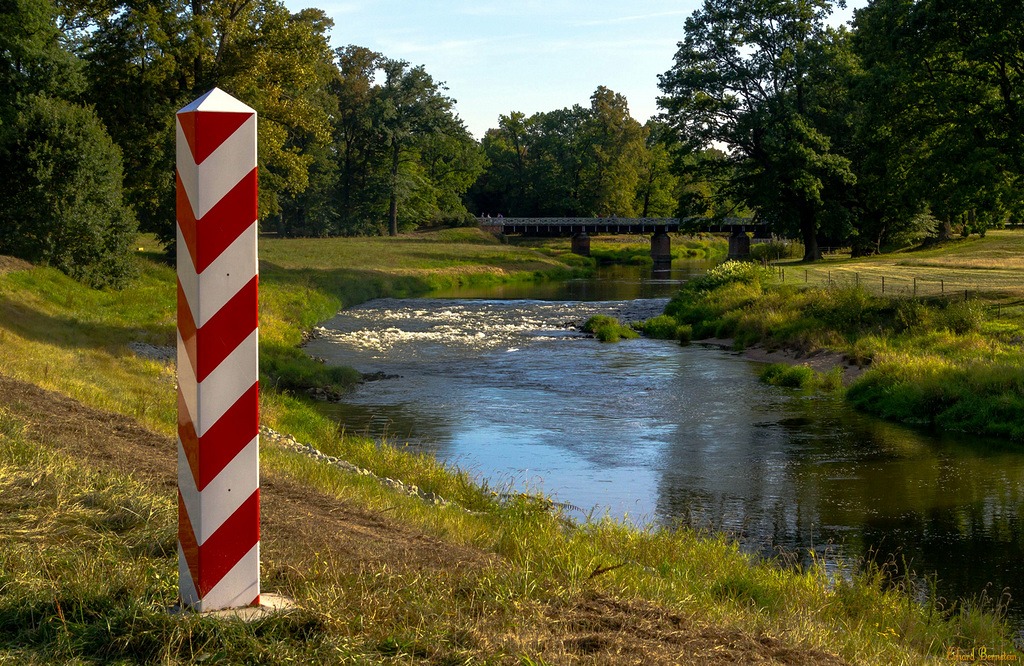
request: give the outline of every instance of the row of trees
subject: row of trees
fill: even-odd
[[[644,126],[632,118],[625,97],[600,86],[592,96],[589,108],[580,106],[526,116],[518,111],[499,118],[499,127],[488,131],[481,142],[488,166],[470,192],[471,206],[479,213],[492,212],[515,216],[553,216],[632,215],[671,216],[676,210],[675,187],[677,180],[672,173],[669,153],[660,138],[659,127],[653,120]]]
[[[463,195],[482,169],[481,151],[453,111],[454,102],[424,69],[356,46],[332,51],[327,38],[332,22],[317,8],[290,13],[279,0],[60,0],[1,0],[0,9],[0,173],[7,181],[0,198],[5,220],[0,230],[0,251],[55,265],[94,284],[118,284],[128,276],[136,229],[153,232],[170,245],[174,242],[174,112],[216,85],[242,100],[259,112],[259,209],[263,226],[288,234],[319,235],[391,232],[424,221],[465,218]]]
[[[461,222],[471,213],[534,216],[715,216],[753,214],[771,222],[777,233],[802,236],[809,260],[818,258],[817,243],[850,243],[861,254],[930,229],[942,235],[977,232],[1021,214],[1024,203],[1024,111],[1024,16],[1016,0],[874,0],[857,14],[852,29],[828,27],[830,0],[707,0],[686,22],[672,68],[660,77],[662,115],[642,125],[631,117],[625,97],[600,86],[587,105],[534,114],[508,113],[476,143],[455,114],[446,88],[421,68],[356,46],[332,50],[327,36],[332,22],[317,8],[291,13],[277,0],[0,0],[0,175],[6,182],[0,193],[0,251],[50,263],[91,282],[115,284],[127,278],[136,225],[173,244],[174,111],[216,85],[259,111],[259,202],[263,227],[294,236],[388,233],[430,222]]]
[[[1024,14],[1016,0],[875,0],[857,12],[852,30],[829,28],[825,22],[833,6],[826,0],[709,0],[687,20],[673,68],[660,77],[664,114],[680,143],[680,154],[694,155],[712,145],[728,146],[727,152],[679,163],[681,173],[712,185],[682,198],[681,212],[700,213],[710,204],[737,200],[773,224],[777,232],[803,236],[807,259],[818,259],[818,240],[852,244],[856,254],[875,252],[886,243],[932,228],[942,238],[959,228],[962,233],[978,232],[1024,213]]]

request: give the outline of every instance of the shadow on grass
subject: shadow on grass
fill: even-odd
[[[138,598],[129,589],[119,589],[110,594],[62,595],[15,605],[0,605],[0,646],[24,657],[34,656],[41,663],[80,661],[153,663],[167,661],[225,663],[283,663],[297,656],[313,664],[327,648],[328,628],[320,617],[309,611],[299,608],[249,623],[203,617],[190,613],[172,615],[166,611],[165,600],[158,597]]]
[[[49,315],[33,308],[23,306],[4,296],[0,296],[0,320],[5,321],[5,327],[23,337],[69,349],[104,349],[124,355],[132,354],[124,347],[131,341],[141,341],[164,345],[172,345],[175,335],[173,326],[145,326],[115,325],[87,322],[74,317]]]

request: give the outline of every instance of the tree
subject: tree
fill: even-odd
[[[414,152],[419,143],[428,137],[450,128],[450,112],[454,101],[443,94],[444,86],[434,82],[423,66],[411,67],[404,61],[387,59],[381,64],[386,79],[375,101],[375,112],[378,128],[387,146],[390,159],[388,190],[389,200],[388,229],[391,236],[398,235],[398,208],[402,195],[415,191],[408,170],[405,179],[400,178],[402,163],[414,160]]]
[[[0,232],[0,252],[51,265],[93,286],[122,286],[131,275],[133,268],[131,251],[137,231],[135,218],[124,204],[121,189],[122,170],[119,152],[92,111],[66,101],[38,95],[27,99],[15,120],[0,131],[0,177],[5,184],[0,190],[0,207],[6,216]]]
[[[626,97],[600,85],[592,96],[589,108],[579,105],[535,114],[527,119],[520,111],[499,118],[499,127],[486,133],[482,148],[490,164],[471,192],[478,211],[504,211],[510,215],[543,216],[633,215],[644,155],[645,130],[629,113]]]
[[[715,192],[715,197],[740,200],[780,231],[795,230],[803,237],[806,261],[820,259],[817,238],[819,228],[847,215],[831,194],[843,191],[855,182],[848,159],[833,150],[831,138],[816,125],[808,103],[815,80],[815,59],[829,52],[818,45],[836,39],[836,34],[824,25],[831,8],[828,0],[706,0],[702,8],[687,19],[673,68],[659,77],[665,118],[678,133],[687,150],[694,153],[716,146],[727,146],[726,158],[706,164],[725,185]]]
[[[283,199],[297,195],[307,186],[311,158],[302,151],[311,141],[328,142],[327,99],[322,93],[333,71],[326,34],[332,23],[318,10],[305,10],[292,15],[278,0],[146,0],[118,5],[118,11],[100,19],[85,46],[86,72],[97,111],[126,157],[126,194],[138,213],[144,230],[155,232],[170,244],[174,237],[174,114],[178,109],[216,85],[253,107],[258,113],[260,216],[277,215]]]
[[[49,0],[0,0],[0,101],[0,125],[13,122],[23,104],[29,97],[39,94],[72,98],[80,94],[85,86],[80,64],[75,56],[60,45],[61,35],[55,23],[55,10]]]
[[[652,118],[646,125],[644,129],[646,140],[638,165],[638,177],[634,208],[640,217],[669,217],[676,215],[677,205],[677,191],[679,180],[672,168],[672,138],[666,127]]]
[[[949,0],[878,0],[856,14],[855,45],[867,71],[863,97],[886,122],[901,170],[907,174],[904,197],[919,200],[939,220],[938,237],[948,237],[958,225],[968,234],[1002,222],[1009,212],[1019,211],[1024,195],[1024,116],[1019,103],[1024,91],[1024,22],[1018,1],[990,0],[968,3]]]
[[[633,204],[639,176],[638,168],[645,149],[643,127],[630,115],[626,98],[600,85],[592,96],[590,109],[585,125],[587,151],[585,157],[582,190],[580,194],[582,209],[602,215],[633,216]]]
[[[51,265],[94,286],[121,286],[132,273],[131,247],[136,235],[136,219],[124,204],[121,187],[122,167],[120,154],[92,110],[72,101],[84,88],[79,61],[62,46],[53,6],[44,0],[10,0],[0,6],[0,97],[5,101],[0,108],[0,177],[5,185],[0,190],[0,210],[4,210],[4,223],[0,228],[0,252]]]

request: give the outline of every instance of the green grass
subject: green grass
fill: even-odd
[[[795,260],[779,262],[778,266],[787,284],[813,286],[825,286],[832,283],[844,286],[860,285],[874,295],[925,297],[974,295],[993,295],[1012,301],[1019,301],[1024,292],[1024,230],[989,230],[985,236],[954,240],[926,247],[870,257],[854,259],[847,258],[833,259],[815,264],[801,264]]]
[[[838,652],[855,663],[908,663],[929,655],[940,660],[947,649],[986,645],[990,652],[1011,652],[1003,626],[976,604],[958,605],[950,612],[914,602],[878,568],[834,576],[816,564],[797,571],[744,554],[730,538],[687,530],[637,529],[604,519],[569,529],[549,505],[521,495],[503,503],[491,500],[476,514],[431,507],[389,491],[363,477],[341,473],[308,458],[272,447],[260,451],[263,465],[351,503],[385,510],[442,538],[494,551],[501,558],[456,574],[449,570],[393,570],[346,566],[338,553],[312,553],[301,545],[264,557],[263,567],[273,586],[297,599],[298,610],[250,624],[166,613],[176,599],[175,507],[169,494],[157,494],[129,477],[83,469],[68,454],[26,442],[20,419],[0,410],[0,658],[31,664],[85,661],[141,663],[209,662],[252,663],[476,663],[514,654],[553,658],[533,641],[538,632],[549,632],[549,615],[598,594],[622,600],[646,598],[707,626],[781,637],[790,645]]]
[[[691,282],[667,306],[665,315],[644,325],[667,335],[674,326],[691,326],[692,338],[733,338],[738,348],[759,344],[772,348],[787,348],[805,352],[821,348],[841,352],[870,369],[849,387],[845,396],[855,407],[891,420],[934,425],[944,429],[1024,441],[1024,353],[1019,342],[1024,338],[1024,312],[1005,294],[982,292],[990,298],[917,298],[873,292],[864,284],[832,284],[823,288],[808,288],[781,281],[778,273],[749,264],[726,263]],[[784,372],[767,368],[764,380],[788,386],[819,386],[831,389],[838,382],[795,369]],[[875,266],[882,260],[872,258],[861,264],[847,264],[849,270]],[[999,235],[992,242],[1006,247],[1008,240]],[[984,241],[960,247],[986,249]],[[970,265],[968,256],[955,260],[957,265]],[[945,249],[931,251],[940,258],[948,255]],[[980,253],[982,263],[988,262],[988,251]]]
[[[640,335],[632,328],[623,325],[614,317],[603,315],[594,315],[587,320],[582,326],[582,330],[593,335],[602,342],[617,342],[621,339],[631,339],[636,338]]]
[[[173,501],[130,478],[82,468],[69,453],[26,441],[24,422],[0,406],[0,662],[245,663],[562,663],[569,657],[546,638],[574,623],[572,608],[596,594],[627,602],[658,603],[701,627],[715,627],[776,638],[792,648],[833,650],[854,663],[904,663],[943,658],[948,647],[1012,650],[999,617],[967,604],[945,611],[921,602],[877,570],[833,576],[817,565],[800,570],[745,555],[730,538],[682,529],[639,529],[604,519],[570,526],[551,502],[520,495],[505,497],[464,473],[394,446],[346,436],[308,400],[280,384],[348,381],[331,375],[288,379],[287,371],[304,372],[305,363],[294,350],[303,330],[343,306],[379,295],[412,295],[459,280],[536,279],[538,274],[565,274],[573,268],[526,248],[497,244],[484,237],[454,246],[442,233],[412,238],[265,242],[261,254],[261,356],[265,365],[260,402],[262,422],[382,475],[402,479],[475,510],[439,509],[393,492],[365,478],[341,472],[303,456],[267,445],[260,452],[265,472],[281,474],[361,507],[389,512],[391,518],[448,541],[484,549],[501,556],[473,571],[347,569],[341,554],[313,553],[301,547],[263,561],[269,588],[295,596],[299,611],[249,625],[165,614],[176,593],[175,515]],[[142,253],[140,279],[125,292],[92,291],[47,268],[0,275],[0,373],[27,379],[92,405],[135,416],[157,432],[174,433],[174,374],[170,366],[137,358],[125,346],[133,340],[168,345],[174,340],[174,275]],[[677,306],[706,313],[725,303],[750,305],[769,292],[756,282],[735,281],[703,292],[705,300]],[[735,332],[754,325],[727,308]],[[799,324],[780,314],[777,320],[799,332]],[[551,623],[551,616],[570,612],[565,624]],[[933,345],[949,344],[963,336],[952,333]],[[862,316],[875,317],[869,300]],[[692,328],[709,328],[703,317]]]

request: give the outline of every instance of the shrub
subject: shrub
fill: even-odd
[[[834,330],[850,333],[856,332],[877,318],[887,305],[883,300],[873,297],[862,286],[851,286],[847,287],[834,287],[814,292],[808,303],[806,314],[820,320]]]
[[[0,210],[5,211],[0,231],[0,254],[10,254],[35,263],[48,264],[91,286],[123,286],[134,270],[132,249],[137,233],[137,221],[123,200],[121,154],[91,109],[61,100],[40,96],[28,98],[13,124],[0,130]]]
[[[811,368],[801,365],[792,366],[782,363],[776,363],[764,367],[760,373],[760,380],[765,383],[788,388],[809,388],[815,383],[816,373]]]
[[[761,283],[772,277],[773,273],[771,269],[766,269],[754,263],[733,261],[727,261],[710,270],[705,274],[687,282],[685,288],[701,291],[709,291],[730,283],[736,282],[750,284]]]
[[[690,325],[680,324],[671,316],[667,315],[661,315],[635,325],[638,330],[646,336],[651,338],[677,340],[682,344],[686,344],[690,342],[692,334],[692,328]]]
[[[639,334],[633,329],[623,325],[614,317],[603,315],[594,315],[583,325],[582,330],[592,334],[602,342],[616,342],[623,338],[629,339],[638,337]]]
[[[962,334],[979,331],[984,321],[984,312],[980,303],[976,300],[965,300],[948,304],[942,312],[942,324],[953,333]]]
[[[756,262],[767,261],[776,261],[783,258],[794,257],[794,244],[778,240],[773,240],[768,242],[751,245],[750,250],[750,258]]]
[[[642,322],[639,326],[639,330],[645,335],[652,338],[661,339],[674,339],[679,325],[673,317],[664,314]]]
[[[896,301],[893,319],[893,328],[898,332],[902,332],[917,329],[926,326],[931,319],[931,312],[929,308],[919,301],[912,299],[900,299]]]

